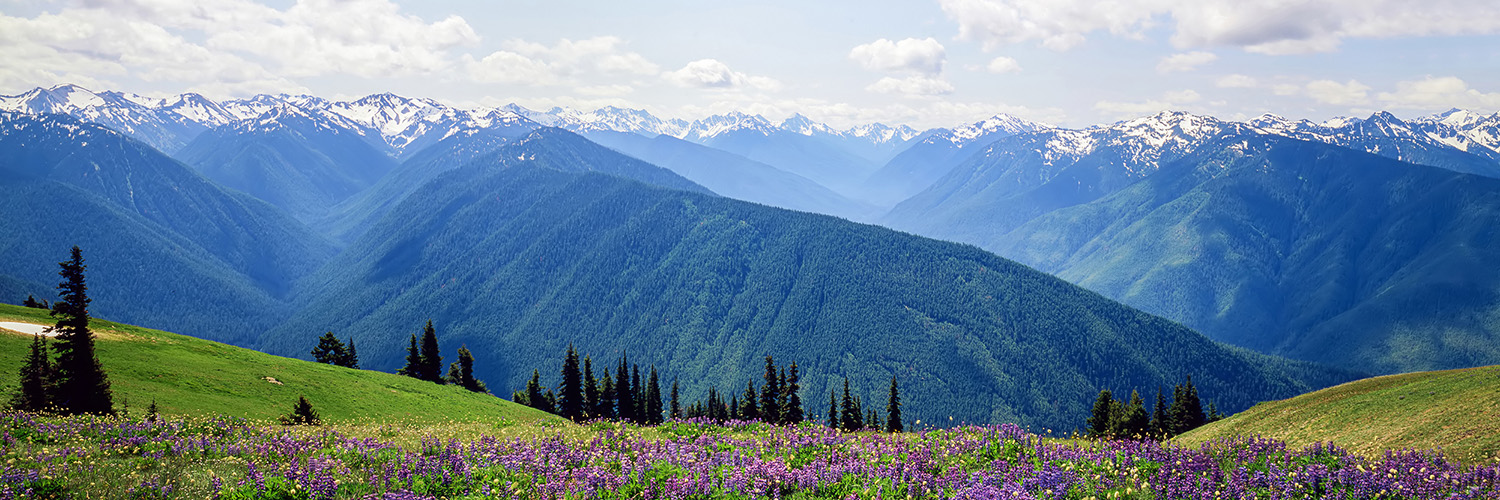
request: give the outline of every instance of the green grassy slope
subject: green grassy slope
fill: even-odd
[[[93,323],[100,358],[110,378],[117,409],[127,400],[132,413],[143,412],[154,398],[162,413],[192,415],[216,413],[265,420],[287,413],[299,395],[306,396],[327,422],[433,423],[452,421],[534,421],[549,415],[487,395],[474,394],[455,387],[440,386],[393,374],[351,369],[276,356],[191,337],[95,319]],[[0,329],[0,384],[8,398],[17,385],[17,373],[33,337]],[[47,311],[0,304],[0,321],[51,324]],[[281,384],[265,379],[270,376]]]
[[[1391,449],[1442,449],[1448,456],[1470,464],[1500,462],[1500,387],[1500,365],[1475,368],[1402,374],[1364,379],[1284,400],[1262,403],[1246,411],[1180,436],[1177,440],[1190,446],[1225,437],[1256,434],[1283,440],[1296,447],[1320,441],[1331,442],[1361,454],[1376,455]]]

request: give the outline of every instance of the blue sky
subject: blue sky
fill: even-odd
[[[750,3],[687,1],[628,2],[439,0],[422,2],[378,0],[82,0],[74,1],[0,0],[0,94],[66,82],[151,95],[196,91],[217,98],[281,91],[344,98],[385,91],[466,106],[492,106],[515,102],[531,107],[625,105],[687,120],[737,109],[779,119],[796,112],[839,126],[878,121],[922,128],[971,122],[1001,112],[1058,125],[1082,127],[1176,108],[1236,120],[1265,112],[1315,120],[1386,109],[1406,118],[1459,107],[1487,113],[1500,112],[1500,3],[1489,0],[1111,0],[766,1]]]

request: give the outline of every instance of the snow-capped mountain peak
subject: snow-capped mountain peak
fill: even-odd
[[[765,135],[770,135],[776,131],[776,127],[763,117],[759,115],[748,115],[738,111],[734,111],[730,113],[710,116],[693,122],[685,131],[684,138],[693,141],[702,141],[714,138],[727,133],[742,131],[756,132]]]

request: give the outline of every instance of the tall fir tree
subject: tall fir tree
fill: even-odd
[[[732,419],[744,420],[744,416],[741,412],[741,408],[738,396],[731,396],[731,400],[729,406],[729,414]]]
[[[840,405],[842,409],[842,413],[840,421],[840,428],[847,432],[851,432],[859,430],[862,426],[863,422],[863,416],[859,407],[856,403],[854,398],[851,394],[848,380],[845,376],[843,383],[843,393]]]
[[[758,396],[754,386],[753,381],[747,381],[747,386],[741,397],[744,401],[741,407],[743,418],[747,420],[756,420],[761,419],[759,406],[756,402]]]
[[[893,376],[890,384],[885,431],[889,433],[900,433],[904,432],[904,426],[900,409],[901,405],[897,380],[895,376]]]
[[[1102,389],[1097,397],[1092,410],[1091,415],[1087,421],[1089,428],[1089,436],[1097,438],[1108,437],[1111,433],[1111,424],[1114,419],[1113,412],[1115,405],[1111,391],[1107,389]]]
[[[358,369],[359,365],[359,361],[354,341],[351,335],[345,344],[345,355],[337,364],[340,366],[351,368]]]
[[[421,341],[420,358],[421,374],[419,378],[440,384],[444,382],[442,375],[442,358],[432,322],[429,318],[424,327]]]
[[[650,371],[646,394],[646,400],[648,423],[655,425],[663,423],[663,411],[661,394],[657,370],[653,364],[650,368]]]
[[[451,364],[447,378],[449,384],[456,385],[472,392],[481,393],[488,393],[487,388],[483,382],[474,377],[474,359],[471,351],[464,345],[457,350],[457,361]]]
[[[1137,391],[1133,390],[1127,403],[1125,404],[1119,417],[1119,425],[1114,430],[1114,434],[1121,437],[1142,439],[1150,433],[1150,418],[1145,409],[1143,400]]]
[[[618,417],[618,412],[616,404],[616,388],[612,378],[606,369],[603,378],[602,377],[599,405],[596,409],[596,413],[599,418],[614,419]]]
[[[644,424],[648,419],[645,401],[645,390],[638,365],[632,365],[631,385],[632,389],[632,406],[634,413],[631,421],[638,424]]]
[[[631,385],[630,372],[627,356],[622,354],[615,376],[615,390],[617,413],[618,418],[625,421],[634,421],[635,417],[634,398],[634,389]]]
[[[1169,436],[1171,429],[1168,413],[1168,409],[1162,389],[1159,385],[1149,426],[1149,431],[1153,438],[1162,439]]]
[[[50,410],[55,392],[54,381],[54,369],[45,336],[35,334],[30,350],[20,370],[18,379],[20,383],[9,404],[11,410],[38,413]]]
[[[587,414],[587,418],[599,418],[602,416],[598,412],[599,401],[600,397],[600,389],[596,378],[592,369],[591,357],[586,355],[583,360],[584,370],[584,404]]]
[[[58,273],[64,280],[57,286],[60,298],[53,306],[51,314],[57,321],[50,331],[57,333],[53,349],[59,353],[55,369],[56,396],[54,402],[64,414],[113,414],[112,395],[109,382],[95,352],[94,337],[89,327],[90,317],[87,307],[92,300],[88,297],[84,274],[86,268],[79,247],[73,246],[70,260],[58,263],[62,269]]]
[[[825,420],[828,427],[835,429],[841,428],[841,413],[838,405],[837,390],[830,387],[829,403]]]
[[[337,365],[342,365],[348,355],[348,348],[330,331],[324,334],[318,339],[318,343],[310,352],[316,362]]]
[[[780,380],[772,356],[768,355],[765,358],[765,368],[764,381],[759,402],[759,410],[762,420],[775,424],[781,422],[781,410],[779,406],[780,390]]]
[[[1169,420],[1171,424],[1171,435],[1175,436],[1199,427],[1205,422],[1206,418],[1203,412],[1203,408],[1195,387],[1192,382],[1191,375],[1187,375],[1185,383],[1175,386],[1174,391],[1174,397],[1171,405],[1168,409]]]
[[[558,388],[558,407],[559,415],[575,422],[582,421],[586,416],[584,402],[583,379],[578,356],[574,346],[570,343],[565,354],[564,362],[561,371],[561,383]]]
[[[670,392],[670,418],[675,419],[679,419],[683,417],[682,411],[679,398],[679,387],[678,380],[674,378]]]
[[[419,349],[416,334],[411,334],[404,366],[396,371],[398,374],[420,379],[422,378],[423,363]]]
[[[790,372],[783,384],[783,392],[786,396],[782,412],[783,423],[795,425],[801,423],[805,417],[800,396],[800,380],[797,363],[793,362],[790,366]]]
[[[549,405],[544,394],[540,380],[539,370],[534,370],[533,376],[526,386],[526,399],[525,404],[533,408],[546,410],[545,408]]]

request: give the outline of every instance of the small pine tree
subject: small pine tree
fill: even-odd
[[[1170,425],[1168,413],[1168,409],[1162,389],[1159,385],[1152,414],[1149,427],[1149,431],[1152,436],[1158,439],[1162,439],[1170,436]]]
[[[310,403],[304,396],[299,396],[299,400],[294,406],[292,412],[279,418],[281,425],[320,425],[321,421],[317,412]]]
[[[544,408],[549,405],[545,402],[545,398],[540,381],[539,370],[534,370],[533,376],[526,386],[526,403],[533,408],[545,410]]]
[[[828,408],[826,418],[827,427],[835,429],[841,428],[840,412],[838,404],[837,393],[836,389],[830,389],[830,394]]]
[[[651,365],[646,394],[647,419],[649,424],[657,425],[663,422],[662,412],[663,413],[661,393],[659,385],[659,380],[657,371],[653,364]]]
[[[841,402],[842,412],[840,424],[840,428],[847,432],[851,432],[859,430],[863,423],[863,416],[860,408],[850,391],[849,382],[846,376],[843,382],[843,393]]]
[[[1219,413],[1214,403],[1210,401],[1209,406],[1209,411],[1207,417],[1206,423],[1211,423],[1221,420],[1225,417]]]
[[[359,361],[354,341],[351,335],[345,344],[346,348],[345,356],[337,364],[344,367],[358,369],[359,365]]]
[[[675,377],[671,387],[670,398],[670,418],[675,419],[679,419],[683,417],[679,399],[679,388],[677,379]]]
[[[54,367],[48,350],[46,338],[35,334],[30,350],[19,372],[20,385],[14,393],[9,406],[11,410],[38,413],[50,410],[52,405],[52,397],[55,392],[54,381]]]
[[[634,421],[635,417],[634,398],[634,389],[631,384],[630,371],[627,356],[622,354],[615,376],[615,393],[618,418],[625,421]]]
[[[561,371],[561,383],[558,389],[558,405],[559,415],[575,422],[582,421],[586,416],[584,397],[583,378],[577,353],[574,346],[570,343],[565,354],[565,358]]]
[[[764,382],[759,401],[759,411],[762,420],[774,424],[781,423],[781,409],[779,405],[780,391],[780,380],[772,356],[766,355],[765,360]]]
[[[741,406],[742,417],[746,420],[757,420],[761,418],[759,407],[756,402],[757,398],[757,393],[754,387],[753,381],[747,381],[747,385],[745,390],[742,395],[744,402]]]
[[[420,376],[417,378],[441,384],[444,382],[442,375],[442,358],[432,321],[428,320],[424,326],[419,357]]]
[[[310,352],[316,362],[321,363],[337,365],[342,365],[348,356],[348,351],[344,344],[338,339],[334,335],[330,330],[318,338],[318,343]]]
[[[901,416],[899,391],[896,377],[893,375],[890,386],[885,431],[889,433],[900,433],[904,432],[904,427]]]
[[[1140,438],[1147,436],[1150,431],[1150,422],[1149,417],[1144,407],[1144,403],[1137,391],[1133,390],[1130,397],[1118,416],[1120,422],[1113,431],[1115,435],[1123,437]]]
[[[30,308],[45,309],[50,309],[50,305],[45,300],[39,301],[29,294],[23,303],[23,306]]]
[[[397,371],[398,374],[416,378],[422,378],[422,359],[417,342],[417,338],[415,334],[411,334],[404,366]]]
[[[1111,424],[1114,419],[1112,413],[1115,404],[1111,392],[1107,389],[1103,389],[1096,398],[1091,415],[1087,422],[1089,427],[1089,436],[1097,438],[1110,436],[1111,432]]]
[[[160,418],[159,410],[156,399],[153,399],[147,410],[146,421],[149,422],[157,422]]]
[[[784,380],[782,389],[785,396],[782,411],[782,419],[783,423],[794,425],[801,423],[805,417],[800,396],[800,380],[797,363],[790,364],[790,373]]]
[[[584,373],[583,377],[584,389],[584,405],[587,414],[587,418],[599,418],[603,416],[598,412],[600,398],[600,387],[592,369],[591,357],[586,355],[583,359]]]
[[[467,349],[466,345],[462,345],[457,352],[457,360],[450,367],[447,379],[448,383],[459,386],[471,392],[484,393],[488,392],[486,385],[474,376],[474,359],[471,351]]]
[[[84,276],[85,266],[79,247],[73,246],[70,260],[59,263],[63,280],[57,287],[61,297],[50,314],[58,320],[50,330],[58,333],[53,348],[58,354],[55,370],[56,395],[54,401],[64,414],[113,414],[112,395],[109,381],[95,353],[94,337],[89,327],[90,317],[87,307],[90,302]]]

